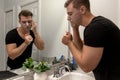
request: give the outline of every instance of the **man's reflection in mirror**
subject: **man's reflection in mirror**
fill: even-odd
[[[37,27],[35,23],[32,18],[33,16],[32,12],[31,12],[28,10],[22,10],[19,14],[19,16],[18,14],[20,26],[9,31],[6,36],[5,40],[7,53],[8,53],[7,66],[11,69],[16,69],[22,67],[23,62],[28,58],[31,57],[32,53],[32,49],[33,43],[34,43],[36,47],[40,50],[43,50],[44,48],[44,42],[43,40],[37,31]]]

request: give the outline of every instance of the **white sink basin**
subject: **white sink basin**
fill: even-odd
[[[58,78],[52,78],[54,77],[48,79],[51,80],[96,80],[94,78],[86,74],[75,72],[69,72],[67,73],[66,73],[62,76]]]
[[[93,80],[95,79],[85,74],[73,72],[70,73],[67,73],[60,78],[59,80]]]

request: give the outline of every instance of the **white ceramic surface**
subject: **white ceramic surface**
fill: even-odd
[[[47,80],[48,76],[47,76],[46,72],[42,72],[40,73],[34,73],[34,80]]]
[[[21,68],[13,70],[10,71],[19,75],[24,74],[30,72],[30,70],[28,69],[25,71]]]
[[[93,78],[88,75],[80,73],[72,72],[71,73],[67,73],[61,77],[60,78],[59,80],[94,80],[94,78]]]
[[[49,80],[96,80],[94,78],[86,74],[75,72],[68,72],[66,73],[60,77],[58,78],[54,78],[52,74],[52,76],[49,76]]]
[[[25,80],[24,77],[25,76],[20,76],[22,77],[18,77],[12,80]]]

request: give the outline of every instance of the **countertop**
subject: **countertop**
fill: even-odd
[[[21,68],[15,70],[11,70],[9,71],[18,75],[16,75],[7,79],[4,80],[34,80],[33,78],[34,72],[30,71],[25,71]],[[46,73],[49,75],[53,74],[53,70],[48,70]],[[22,79],[19,79],[20,78]],[[23,78],[24,78],[25,79],[23,79]]]
[[[2,77],[4,72],[5,77],[6,76],[8,76],[1,79],[0,80],[33,80],[33,72],[30,72],[22,70],[22,68],[19,69],[6,71],[1,72]],[[10,75],[11,75],[11,76],[10,77]]]
[[[16,74],[18,74],[13,77],[6,79],[5,80],[35,80],[33,78],[33,74],[35,73],[31,72],[25,71],[20,68],[20,69],[13,70],[9,71]],[[74,72],[78,72],[89,75],[90,76],[94,78],[94,76],[92,72],[87,73],[83,72],[79,67],[76,71],[75,69]],[[48,70],[50,71],[47,71],[48,76],[52,74],[53,74],[53,70]],[[25,79],[22,79],[23,77]],[[20,78],[21,78],[21,79],[20,79]]]

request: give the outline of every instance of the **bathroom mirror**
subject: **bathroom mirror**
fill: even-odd
[[[33,18],[38,27],[38,31],[43,39],[45,43],[45,49],[42,51],[37,50],[34,46],[32,52],[33,52],[32,56],[35,60],[39,60],[42,57],[55,57],[60,58],[61,55],[64,55],[67,59],[68,55],[68,48],[64,45],[63,45],[61,41],[63,36],[68,29],[68,24],[66,10],[64,7],[65,0],[17,0],[13,1],[9,0],[5,0],[5,11],[8,12],[12,11],[12,13],[8,13],[6,14],[11,14],[13,19],[6,17],[5,21],[6,20],[10,20],[7,22],[5,22],[6,26],[8,24],[5,29],[11,29],[19,26],[18,17],[19,12],[23,9],[27,9],[33,12],[34,15]],[[12,25],[10,27],[8,23],[8,22]],[[10,30],[6,30],[6,32],[8,31]],[[9,7],[8,5],[9,3]],[[9,27],[11,28],[8,28]]]

